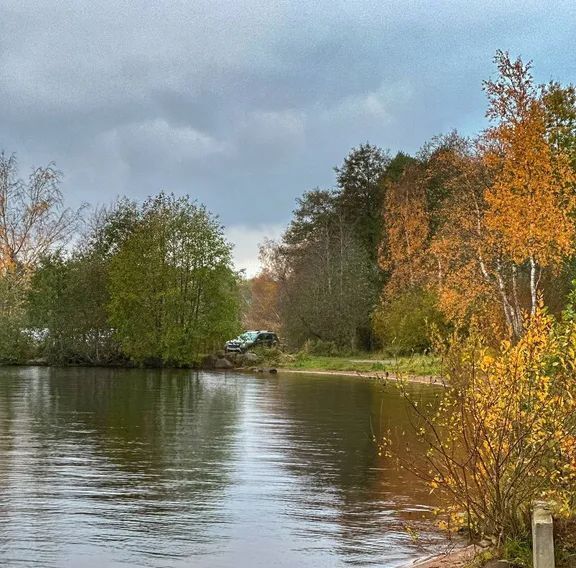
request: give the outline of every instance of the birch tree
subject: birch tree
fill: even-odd
[[[575,190],[576,178],[570,164],[570,157],[561,146],[554,148],[549,142],[547,134],[547,117],[541,93],[534,84],[529,63],[525,64],[519,59],[512,61],[507,53],[499,52],[496,57],[499,73],[498,79],[484,84],[490,104],[487,114],[494,124],[486,132],[481,143],[486,166],[495,172],[493,183],[487,188],[485,196],[487,207],[485,222],[494,246],[500,248],[513,264],[512,276],[521,266],[527,266],[529,271],[530,313],[535,313],[544,268],[557,269],[565,258],[571,255],[576,234],[572,215],[576,208]]]
[[[64,206],[63,195],[60,188],[62,175],[52,164],[33,169],[27,179],[18,178],[18,166],[15,156],[0,153],[0,270],[4,271],[11,270],[26,271],[32,268],[42,257],[50,252],[54,247],[63,246],[71,239],[78,227],[80,213]]]
[[[551,122],[544,104],[545,91],[534,84],[530,66],[519,59],[514,61],[505,53],[499,51],[495,58],[499,76],[485,83],[489,104],[487,115],[492,124],[477,140],[456,145],[428,167],[450,171],[447,182],[449,188],[439,210],[439,225],[430,242],[429,254],[437,269],[430,265],[429,284],[437,289],[441,307],[451,320],[462,321],[474,314],[490,321],[494,326],[501,320],[512,336],[518,339],[524,331],[525,314],[534,315],[539,295],[545,292],[543,274],[554,275],[573,254],[576,234],[573,217],[576,206],[575,194],[576,178],[570,164],[570,157],[562,145],[554,144],[549,129]]]

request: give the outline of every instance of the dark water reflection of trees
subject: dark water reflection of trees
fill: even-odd
[[[10,370],[11,378],[0,381],[0,488],[12,498],[0,500],[0,513],[17,518],[8,529],[12,536],[28,528],[20,526],[20,522],[35,523],[37,534],[45,533],[44,541],[65,546],[66,535],[54,535],[57,530],[79,529],[68,525],[71,513],[85,525],[80,537],[89,543],[93,533],[104,533],[112,546],[130,547],[130,538],[135,532],[148,533],[161,532],[163,539],[146,543],[147,553],[159,552],[171,537],[199,542],[210,537],[207,532],[211,525],[223,522],[218,502],[229,479],[232,460],[230,455],[241,392],[237,389],[205,383],[189,372],[87,369]],[[36,500],[36,511],[18,515],[10,512],[10,506],[21,513],[32,499]]]
[[[189,371],[19,368],[0,370],[0,563],[49,566],[190,566],[266,566],[280,558],[292,566],[335,566],[347,564],[395,566],[419,554],[403,527],[404,522],[418,523],[430,504],[428,490],[377,454],[371,435],[383,428],[406,425],[405,411],[394,389],[382,388],[378,383],[357,379],[279,376],[269,377],[229,374],[195,374]],[[435,396],[433,390],[417,386],[423,397]]]
[[[324,510],[327,499],[340,529],[339,544],[344,551],[357,552],[361,558],[377,537],[388,534],[392,541],[408,539],[407,527],[415,529],[427,544],[437,541],[437,533],[426,534],[433,518],[433,510],[437,503],[426,485],[408,472],[400,470],[395,460],[378,455],[372,437],[380,437],[390,430],[392,437],[417,448],[415,432],[408,421],[407,410],[395,385],[380,382],[355,379],[317,378],[300,382],[277,379],[269,397],[264,399],[266,411],[279,416],[289,416],[283,436],[288,440],[285,448],[295,457],[286,465],[294,474],[306,478],[309,489],[304,498],[308,500],[308,507],[303,508],[303,516],[311,522],[318,517],[318,512]],[[424,385],[415,385],[408,387],[415,399],[434,403],[441,395],[441,390]],[[425,464],[422,456],[417,465]]]

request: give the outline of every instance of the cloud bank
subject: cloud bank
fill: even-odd
[[[333,169],[353,146],[366,141],[394,150],[415,151],[427,138],[455,127],[468,134],[482,127],[485,104],[480,82],[492,73],[491,58],[499,47],[533,60],[538,80],[576,81],[576,61],[573,57],[576,6],[573,2],[419,1],[307,1],[205,0],[137,3],[120,0],[61,1],[2,0],[0,12],[0,148],[17,152],[23,166],[54,161],[65,174],[65,191],[69,203],[109,201],[120,193],[140,199],[161,189],[198,198],[227,225],[245,228],[240,233],[258,238],[262,227],[277,227],[288,220],[296,197],[306,189],[333,184]]]

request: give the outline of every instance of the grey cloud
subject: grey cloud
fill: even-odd
[[[2,0],[0,12],[0,148],[17,151],[23,164],[53,161],[66,173],[65,189],[71,202],[106,202],[121,192],[138,199],[161,189],[197,196],[228,225],[275,226],[287,220],[296,196],[306,189],[333,184],[333,169],[352,146],[368,140],[389,149],[414,151],[430,136],[455,127],[469,134],[483,125],[484,102],[480,82],[492,72],[491,58],[498,47],[534,59],[539,80],[576,81],[576,70],[572,55],[576,6],[572,2],[420,1],[322,1],[208,0],[153,2],[54,0],[42,1]]]

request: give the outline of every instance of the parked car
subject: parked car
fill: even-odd
[[[256,331],[246,331],[236,338],[228,341],[225,344],[225,352],[235,352],[244,353],[250,348],[262,346],[265,347],[272,347],[278,345],[279,341],[278,336],[273,332],[262,330]]]

